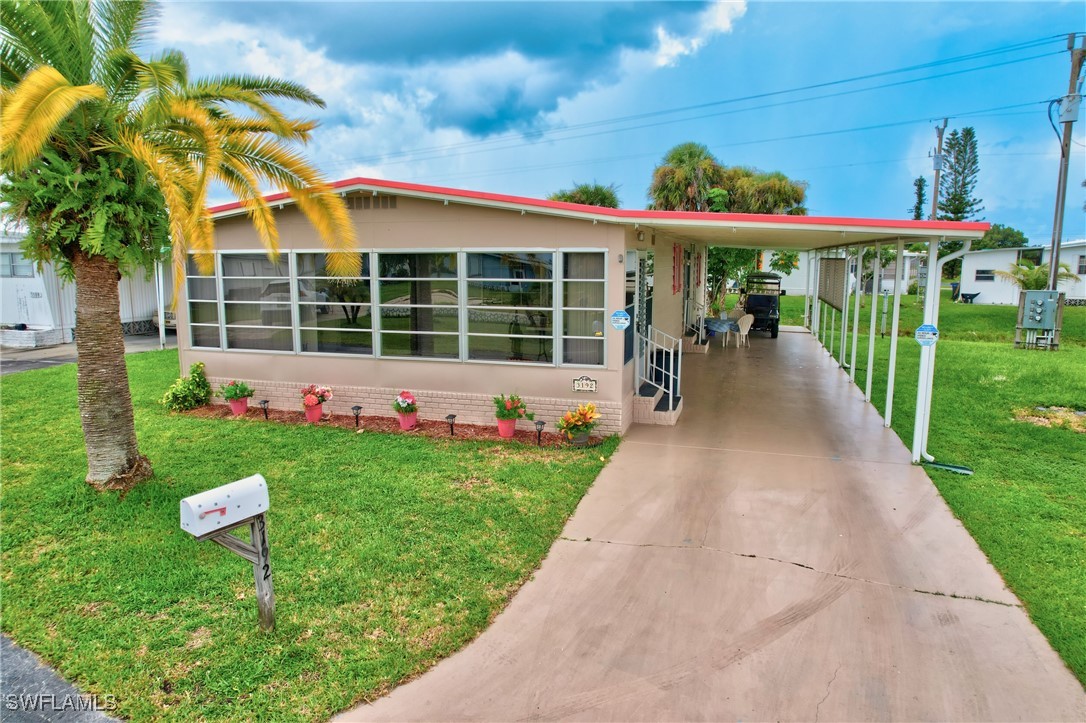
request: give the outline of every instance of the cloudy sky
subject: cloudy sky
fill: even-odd
[[[616,185],[624,207],[644,208],[651,171],[671,146],[689,140],[705,143],[723,163],[777,170],[808,182],[811,214],[904,218],[913,201],[912,180],[922,174],[930,177],[935,122],[949,116],[950,129],[973,125],[978,135],[981,165],[978,189],[985,219],[1022,228],[1035,244],[1049,240],[1060,150],[1047,114],[1049,101],[1066,93],[1070,67],[1065,34],[1085,30],[1081,2],[522,2],[193,2],[176,0],[164,6],[157,44],[186,51],[195,75],[242,72],[283,76],[302,82],[324,98],[327,109],[305,111],[322,123],[308,152],[331,179],[366,176],[539,197],[581,181]],[[1073,150],[1065,236],[1083,236],[1084,123],[1078,123]]]

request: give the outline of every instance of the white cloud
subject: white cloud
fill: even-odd
[[[673,34],[661,25],[656,27],[657,46],[653,54],[654,64],[658,67],[674,66],[682,57],[696,53],[716,35],[728,33],[733,29],[734,21],[743,16],[746,11],[746,0],[727,0],[712,3],[697,19],[697,28],[693,33],[686,35]]]

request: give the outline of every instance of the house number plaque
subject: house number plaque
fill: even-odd
[[[573,379],[572,386],[572,390],[575,392],[585,392],[596,393],[598,390],[598,381],[585,375]]]

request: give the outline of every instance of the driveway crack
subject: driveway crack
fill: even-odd
[[[704,550],[749,559],[758,559],[798,567],[815,573],[867,584],[897,589],[920,594],[964,600],[968,600],[1007,607],[1022,608],[1021,604],[1011,603],[990,599],[980,596],[965,595],[927,590],[824,570],[799,562],[761,555],[733,551],[701,544],[697,545],[674,545],[654,543],[637,543],[587,538],[573,538],[561,536],[559,540],[576,543],[587,543],[608,544],[628,547],[695,550]]]
[[[835,681],[842,666],[838,665],[827,685],[825,694],[816,706],[814,719],[816,723],[818,723],[819,719],[821,705],[828,699],[832,685]]]

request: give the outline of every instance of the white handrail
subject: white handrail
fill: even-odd
[[[676,399],[680,396],[681,386],[681,370],[682,344],[680,340],[650,325],[648,336],[637,334],[638,338],[645,346],[645,361],[639,380],[639,385],[646,383],[668,394],[670,411],[675,411]],[[665,368],[657,362],[658,351],[662,351],[669,362]],[[656,381],[657,377],[666,383],[666,386]]]

